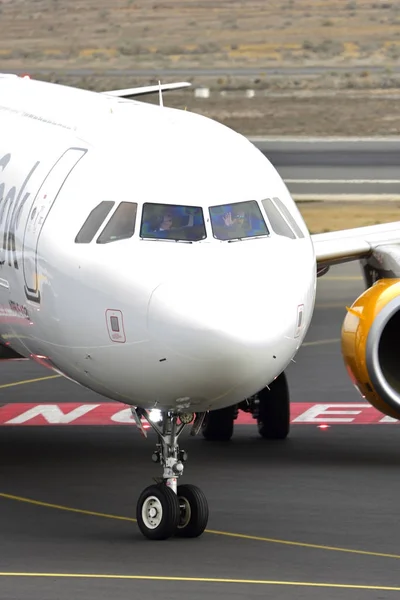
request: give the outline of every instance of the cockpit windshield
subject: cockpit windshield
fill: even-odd
[[[152,239],[166,239],[178,241],[188,241],[190,242],[199,241],[206,238],[206,233],[202,209],[201,207],[174,205],[167,204],[145,203],[143,207],[143,211],[140,234],[141,238]]]
[[[246,201],[244,202],[227,204],[210,207],[210,213],[213,232],[214,237],[221,240],[227,240],[247,238],[268,235],[269,233],[259,207],[256,201]]]

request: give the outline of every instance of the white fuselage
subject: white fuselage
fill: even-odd
[[[309,326],[315,301],[316,267],[313,245],[305,225],[280,176],[265,157],[244,137],[209,119],[190,113],[21,78],[0,77],[0,334],[16,351],[54,368],[75,381],[110,398],[141,407],[200,411],[232,405],[256,393],[282,372],[299,349]],[[140,233],[144,203],[173,205],[202,208],[206,236],[194,242],[144,238]],[[247,202],[257,201],[270,234],[241,239],[223,240],[215,238],[208,207]],[[131,237],[100,244],[96,240],[120,202],[137,203],[135,230]],[[303,235],[294,239],[275,233],[261,203],[262,199],[278,197],[291,213]],[[91,242],[77,243],[75,239],[92,210],[105,200],[115,203]]]

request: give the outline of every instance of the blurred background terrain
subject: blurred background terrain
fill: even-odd
[[[192,82],[192,88],[167,94],[163,100],[166,105],[183,108],[209,116],[246,135],[259,136],[399,136],[400,129],[400,2],[379,0],[63,0],[0,0],[0,71],[26,73],[36,78],[98,91],[181,80]],[[298,206],[312,232],[397,220],[400,203],[303,202]],[[155,95],[145,101],[159,102]]]
[[[97,90],[146,84],[159,81],[189,80],[195,86],[191,90],[169,94],[167,104],[206,114],[246,134],[263,135],[395,135],[400,132],[400,114],[397,108],[400,91],[400,2],[354,0],[111,0],[0,0],[0,67],[2,71],[25,71],[39,78]],[[198,88],[209,89],[209,98],[198,97]]]

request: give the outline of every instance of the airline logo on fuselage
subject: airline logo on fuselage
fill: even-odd
[[[7,261],[9,266],[19,269],[16,250],[16,232],[19,226],[21,216],[23,208],[31,193],[26,190],[27,185],[33,174],[40,163],[38,160],[32,167],[19,188],[13,186],[7,189],[5,180],[4,173],[11,160],[12,155],[9,152],[0,158],[0,247],[5,253],[4,260]]]

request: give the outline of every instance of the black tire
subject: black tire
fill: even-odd
[[[180,509],[177,495],[168,487],[164,484],[150,486],[145,489],[140,496],[137,504],[136,515],[138,526],[143,535],[149,539],[154,540],[164,540],[174,535],[178,526],[180,517]],[[153,508],[156,514],[152,517],[150,511]]]
[[[207,500],[202,490],[195,486],[186,484],[177,487],[177,494],[180,507],[180,521],[175,534],[177,537],[192,538],[200,536],[204,531],[207,525],[208,521],[209,512]]]
[[[290,430],[290,398],[289,389],[285,373],[281,373],[269,386],[260,391],[258,394],[259,403],[257,420],[259,433],[265,439],[269,439],[282,440],[287,438]]]
[[[209,441],[229,441],[233,434],[236,406],[230,406],[222,409],[211,411],[205,417],[202,427],[202,433],[205,439]]]

